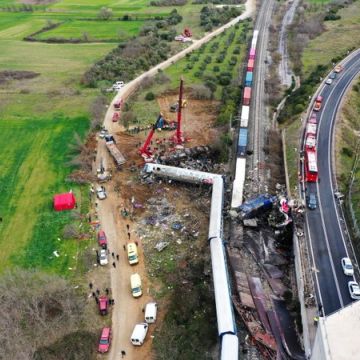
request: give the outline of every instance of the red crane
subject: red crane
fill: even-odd
[[[152,127],[143,145],[139,150],[140,154],[144,157],[151,157],[151,155],[150,146],[149,146],[155,131],[158,128],[162,128],[164,123],[164,120],[161,113],[160,113],[155,123]]]
[[[182,109],[183,105],[183,78],[181,78],[180,81],[179,97],[178,104],[177,121],[177,125],[176,134],[173,138],[174,143],[178,144],[182,144],[184,143],[184,139],[182,135],[181,128]]]

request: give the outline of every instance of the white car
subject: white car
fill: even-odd
[[[333,80],[329,78],[326,80],[326,84],[331,85],[333,81]]]
[[[350,295],[351,298],[355,300],[360,300],[360,288],[357,282],[353,281],[349,281],[348,284],[349,291]]]
[[[131,336],[131,343],[136,346],[140,346],[144,343],[148,330],[149,325],[146,323],[141,323],[135,325],[133,332]]]
[[[101,186],[100,186],[96,188],[96,193],[99,200],[103,200],[106,199],[107,195],[106,194],[105,187]]]
[[[99,134],[99,137],[103,139],[108,134],[108,130],[106,129],[102,129]]]
[[[354,275],[354,271],[351,260],[347,257],[345,257],[341,259],[341,261],[342,267],[345,275],[349,276],[353,276]]]
[[[108,259],[107,250],[103,249],[100,252],[99,260],[100,264],[101,265],[103,266],[108,264]]]

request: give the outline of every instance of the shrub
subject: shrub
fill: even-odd
[[[237,47],[233,50],[233,54],[240,54],[240,49],[241,48]]]
[[[353,150],[349,148],[345,147],[342,148],[342,152],[345,156],[352,157],[353,155]]]
[[[210,56],[206,56],[204,60],[205,65],[206,64],[210,64],[212,62],[212,58]]]
[[[113,14],[112,9],[104,7],[102,7],[98,13],[97,17],[102,20],[110,20],[112,18]]]
[[[213,72],[219,72],[220,70],[219,66],[214,66],[213,68]]]
[[[154,100],[155,98],[155,96],[153,92],[148,92],[145,96],[145,100],[150,101]]]

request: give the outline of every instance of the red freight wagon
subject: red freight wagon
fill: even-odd
[[[243,105],[250,105],[251,95],[251,88],[249,87],[245,87],[244,90],[243,101]]]
[[[250,50],[249,59],[254,60],[256,55],[256,51],[255,48],[251,48]]]
[[[247,66],[247,70],[248,72],[252,72],[254,69],[254,60],[252,59],[251,58],[248,62]]]

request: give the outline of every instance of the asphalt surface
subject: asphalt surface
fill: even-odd
[[[285,14],[282,22],[281,27],[279,38],[279,44],[278,51],[282,56],[281,60],[279,64],[279,74],[280,80],[282,85],[286,85],[287,87],[291,87],[293,73],[289,65],[289,59],[287,42],[288,40],[287,33],[287,29],[289,25],[293,22],[294,15],[300,0],[294,0],[290,5],[287,10]]]
[[[318,115],[317,153],[318,159],[318,173],[319,179],[318,183],[307,184],[307,193],[312,192],[317,193],[318,206],[317,210],[310,210],[306,211],[307,227],[311,249],[311,255],[314,267],[313,271],[317,293],[318,304],[322,304],[324,314],[329,315],[352,302],[348,290],[348,281],[353,280],[351,276],[345,276],[341,266],[341,258],[348,257],[353,258],[351,248],[347,247],[348,240],[338,201],[334,198],[334,191],[337,186],[333,176],[334,172],[333,163],[333,138],[337,113],[343,97],[356,75],[360,73],[360,50],[358,52],[349,56],[343,63],[344,69],[330,85],[324,84],[319,93],[324,98],[322,108]]]

